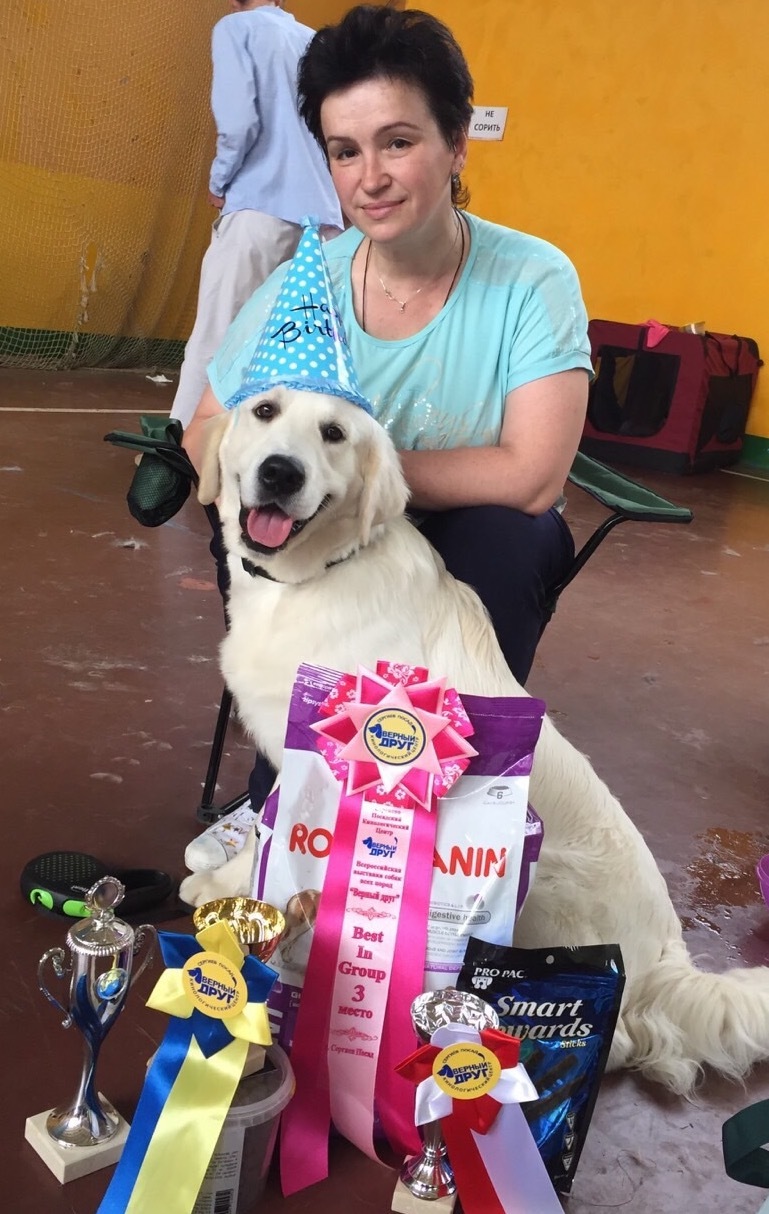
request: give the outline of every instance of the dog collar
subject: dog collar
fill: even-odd
[[[259,576],[274,582],[278,581],[263,568],[249,561],[245,558],[241,558],[243,570],[253,577]]]
[[[252,577],[262,577],[273,582],[280,584],[286,584],[273,577],[268,571],[245,558],[241,558],[242,568]],[[325,565],[325,571],[348,560],[355,552],[351,552],[346,556]]]

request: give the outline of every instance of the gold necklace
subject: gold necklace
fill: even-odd
[[[411,302],[425,289],[421,287],[410,296],[407,300],[403,301],[396,298],[387,287],[378,271],[377,273],[378,279],[383,292],[387,298],[398,306],[401,313],[405,311],[407,304]]]
[[[455,210],[458,226],[458,233],[461,237],[460,255],[449,287],[441,307],[445,306],[454,288],[464,259],[465,247],[465,232],[464,225],[457,211]],[[369,239],[363,276],[361,310],[361,328],[366,331],[365,323],[366,295],[368,273],[372,247],[372,243]],[[379,282],[385,296],[398,306],[401,313],[405,311],[406,306],[416,298],[428,284],[424,284],[405,301],[400,301],[393,295],[377,272]],[[456,244],[456,235],[452,247]]]

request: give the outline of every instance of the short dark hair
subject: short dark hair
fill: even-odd
[[[371,79],[382,78],[402,81],[420,89],[437,124],[449,146],[467,129],[472,115],[473,81],[463,53],[448,27],[432,15],[420,10],[397,10],[387,5],[362,4],[350,9],[338,24],[323,27],[315,34],[299,64],[298,77],[298,97],[300,114],[319,145],[325,151],[320,115],[322,103],[332,93]],[[454,203],[464,204],[467,196],[457,179],[452,185]]]

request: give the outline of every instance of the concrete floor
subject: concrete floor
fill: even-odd
[[[93,1214],[107,1183],[105,1172],[60,1187],[23,1140],[24,1120],[74,1093],[80,1044],[36,988],[36,965],[43,950],[64,942],[67,920],[39,915],[20,898],[17,879],[26,859],[56,847],[87,851],[116,866],[161,867],[179,877],[184,845],[199,828],[194,819],[221,687],[215,656],[223,619],[207,547],[206,520],[194,502],[163,528],[145,531],[132,521],[123,502],[132,471],[131,456],[101,442],[109,428],[136,429],[139,413],[167,411],[174,388],[128,372],[50,374],[4,370],[0,372],[0,494],[5,542],[1,678],[3,722],[0,780],[4,793],[2,1000],[0,1007],[5,1075],[0,1121],[4,1180],[14,1188],[13,1214]],[[764,963],[769,956],[769,913],[760,901],[752,869],[769,847],[766,683],[769,664],[769,483],[717,472],[689,479],[643,475],[642,480],[695,510],[690,528],[622,525],[565,594],[540,648],[529,689],[544,697],[560,728],[592,759],[651,843],[686,926],[690,945],[705,966]],[[568,1209],[573,1214],[620,1208],[629,1214],[756,1213],[764,1193],[732,1182],[723,1173],[719,1129],[726,1116],[769,1093],[769,1067],[763,1067],[741,1088],[710,1079],[696,1104],[676,1100],[626,1074],[604,1082]],[[328,1182],[284,1202],[273,1177],[259,1210],[387,1212],[394,1176],[336,1141]],[[155,978],[147,974],[103,1049],[99,1087],[130,1118],[149,1056],[163,1031],[165,1019],[142,1003]],[[220,796],[236,795],[244,784],[252,750],[231,728]],[[568,515],[579,538],[600,518],[600,508],[573,490]],[[181,931],[190,928],[171,903],[149,918]]]

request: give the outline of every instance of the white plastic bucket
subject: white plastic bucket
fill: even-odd
[[[243,1079],[237,1089],[193,1209],[193,1214],[250,1214],[263,1192],[275,1144],[281,1114],[294,1093],[294,1076],[288,1057],[278,1045],[272,1045],[266,1049],[266,1064],[263,1070]]]

